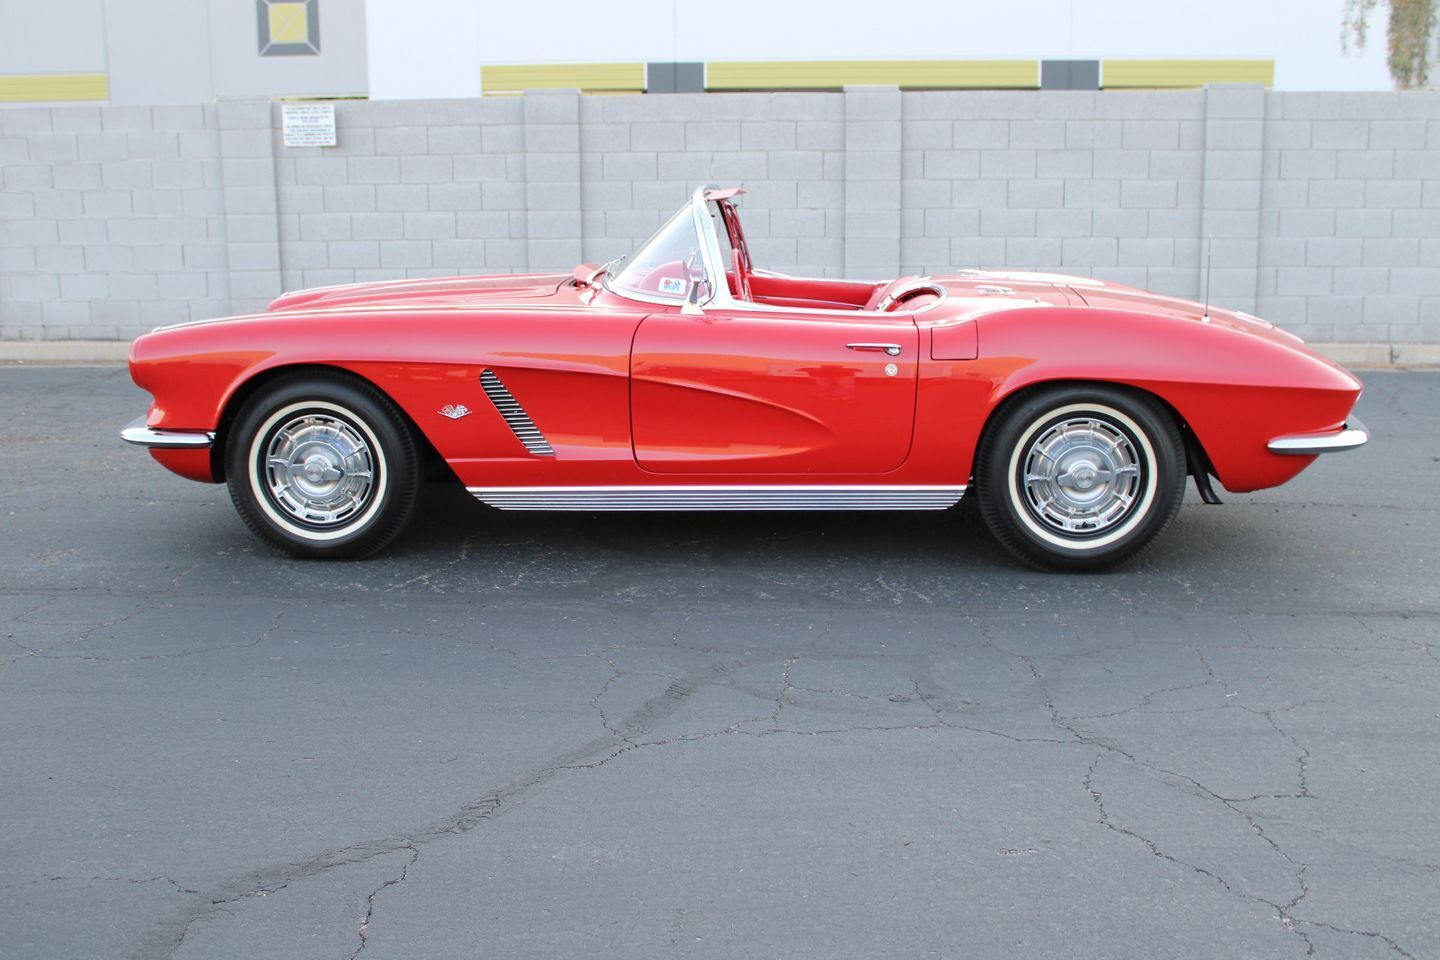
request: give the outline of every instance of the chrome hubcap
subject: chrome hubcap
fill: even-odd
[[[292,516],[310,525],[327,526],[342,523],[362,510],[370,499],[374,485],[375,463],[370,446],[356,429],[342,420],[322,414],[308,414],[291,419],[277,430],[268,444],[265,461],[265,478],[270,496],[277,505]]]
[[[1034,516],[1058,531],[1073,535],[1103,531],[1124,519],[1135,504],[1140,484],[1139,458],[1128,436],[1110,422],[1090,417],[1076,417],[1052,425],[1032,442],[1024,458],[1023,491]]]

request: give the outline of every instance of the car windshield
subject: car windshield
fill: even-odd
[[[607,269],[606,279],[609,286],[620,293],[667,300],[684,301],[691,280],[706,281],[691,205],[687,204],[655,232],[631,257],[616,262]]]

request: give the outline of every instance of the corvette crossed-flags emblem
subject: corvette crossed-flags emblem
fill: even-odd
[[[441,415],[453,420],[457,420],[471,413],[471,410],[463,404],[448,404],[438,411]]]

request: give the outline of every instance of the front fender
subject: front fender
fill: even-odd
[[[1111,382],[1146,390],[1168,403],[1198,438],[1226,489],[1242,492],[1278,485],[1298,474],[1314,457],[1277,455],[1266,448],[1275,436],[1331,430],[1344,422],[1360,393],[1362,384],[1349,372],[1279,334],[1257,326],[1253,332],[1236,325],[1126,311],[1085,308],[1055,308],[991,314],[979,319],[981,356],[996,374],[991,401],[996,404],[1020,390],[1046,382],[1081,380]]]

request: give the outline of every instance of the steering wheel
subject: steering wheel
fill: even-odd
[[[921,278],[905,284],[895,291],[887,291],[876,306],[877,312],[891,312],[898,308],[906,301],[919,294],[937,294],[943,297],[943,288],[939,288],[930,278]]]

